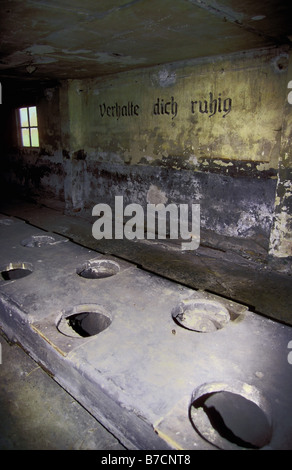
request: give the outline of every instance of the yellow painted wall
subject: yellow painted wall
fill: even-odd
[[[222,166],[226,166],[228,160],[238,161],[259,162],[259,170],[270,167],[277,168],[280,148],[280,138],[287,77],[288,54],[284,51],[273,50],[262,53],[237,55],[210,61],[198,61],[159,67],[126,73],[111,77],[80,82],[73,80],[70,84],[75,96],[72,100],[71,119],[76,120],[77,114],[85,122],[83,146],[90,152],[116,152],[127,162],[134,164],[139,163],[159,163],[175,156],[192,166],[210,159],[220,161]],[[78,103],[82,95],[82,113]],[[77,139],[80,130],[77,126],[75,133]]]

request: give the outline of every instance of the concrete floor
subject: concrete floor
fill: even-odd
[[[112,241],[104,240],[97,242],[91,235],[92,223],[81,218],[64,215],[61,207],[11,200],[0,205],[0,212],[10,216],[18,217],[39,228],[63,235],[84,246],[105,253],[109,253],[134,262],[145,269],[194,288],[207,290],[248,305],[251,310],[260,314],[292,325],[292,288],[291,276],[273,270],[263,261],[261,250],[248,256],[246,251],[239,254],[227,246],[226,250],[215,250],[205,245],[190,255],[184,254],[179,250],[159,244],[150,244],[146,242]],[[1,386],[0,391],[0,449],[101,449],[106,450],[123,449],[125,448],[89,414],[16,345],[10,345],[0,336],[2,348],[2,363],[0,367]]]
[[[125,449],[112,434],[111,434],[76,401],[64,390],[37,364],[18,345],[9,343],[4,336],[0,333],[0,341],[2,353],[2,364],[0,364],[0,450],[121,450]]]

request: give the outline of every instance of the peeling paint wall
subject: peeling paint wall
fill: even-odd
[[[91,212],[92,204],[100,202],[113,203],[115,195],[123,195],[126,203],[135,202],[145,206],[155,186],[169,203],[201,203],[201,228],[229,237],[254,238],[268,247],[273,219],[279,160],[281,152],[281,135],[284,103],[287,85],[288,53],[282,49],[272,49],[211,60],[191,61],[116,75],[99,79],[68,82],[69,106],[68,110],[72,131],[72,173],[73,209]],[[77,146],[84,157],[83,162],[76,163]],[[83,190],[78,183],[81,179],[84,183]]]
[[[116,153],[126,162],[133,164],[156,164],[189,169],[197,169],[201,167],[217,166],[231,169],[233,161],[256,162],[268,168],[277,166],[279,152],[284,90],[287,85],[288,54],[284,52],[267,52],[256,55],[243,55],[219,60],[190,62],[154,68],[134,73],[126,73],[102,80],[85,81],[82,92],[87,103],[86,114],[90,119],[84,135],[84,141],[89,153],[97,150]]]
[[[63,199],[64,195],[64,172],[62,152],[59,104],[59,87],[55,85],[44,87],[37,84],[15,84],[11,81],[2,83],[4,94],[4,102],[0,109],[3,123],[2,130],[2,139],[1,182],[10,192],[12,188],[20,193],[32,197],[37,197]],[[38,123],[40,148],[25,148],[21,146],[21,142],[17,117],[19,107],[32,106],[37,106]]]
[[[288,79],[286,87],[286,92],[283,116],[283,124],[281,140],[281,150],[279,158],[279,163],[277,187],[275,202],[273,225],[271,233],[270,244],[270,254],[278,258],[288,258],[292,259],[292,153],[291,149],[292,143],[292,95],[291,91],[292,87],[292,57],[290,56]]]
[[[284,258],[291,256],[291,130],[291,105],[287,105],[287,85],[291,76],[291,62],[287,49],[281,48],[178,63],[138,70],[101,78],[63,81],[59,87],[45,87],[38,98],[41,150],[37,153],[13,149],[6,158],[11,174],[21,184],[10,162],[21,162],[20,174],[27,164],[29,171],[37,171],[39,176],[37,184],[29,184],[31,190],[50,193],[56,188],[54,197],[64,198],[67,212],[91,217],[92,206],[100,202],[113,204],[115,195],[123,195],[125,204],[138,203],[145,207],[148,202],[186,204],[200,203],[201,209],[201,226],[204,231],[225,237],[253,240],[263,246],[271,256]],[[46,164],[49,170],[40,177],[39,166]]]

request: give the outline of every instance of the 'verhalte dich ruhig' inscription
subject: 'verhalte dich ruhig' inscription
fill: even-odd
[[[229,97],[225,98],[221,96],[222,94],[215,95],[211,92],[209,92],[208,96],[200,99],[195,97],[190,102],[189,107],[191,114],[205,115],[211,117],[217,115],[224,118],[232,111],[232,99]],[[133,101],[129,101],[122,104],[117,102],[112,105],[105,103],[99,105],[100,116],[103,118],[106,117],[118,119],[126,117],[137,117],[141,115],[141,106]],[[172,120],[178,115],[180,107],[177,101],[176,101],[172,95],[169,99],[158,97],[153,103],[151,113],[154,116],[169,116]]]

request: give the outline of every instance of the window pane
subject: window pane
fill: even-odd
[[[23,146],[28,147],[30,146],[30,140],[29,133],[29,129],[23,128],[25,129],[21,129],[22,138],[22,142]]]
[[[21,127],[28,127],[28,117],[27,108],[21,108],[20,110],[19,108],[20,116]]]
[[[36,128],[31,128],[31,146],[36,147],[40,146],[39,145],[38,129]]]
[[[29,120],[30,126],[37,126],[37,114],[36,107],[30,107],[29,109],[28,107],[29,113]]]
[[[22,145],[25,147],[39,147],[39,141],[37,117],[37,110],[35,106],[30,107],[20,108],[19,112],[21,128]]]

